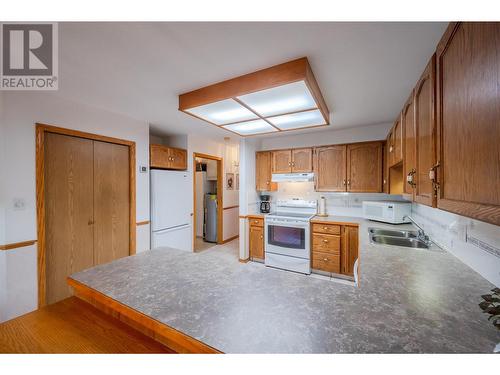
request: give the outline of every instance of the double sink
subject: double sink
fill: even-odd
[[[420,237],[418,232],[414,231],[402,230],[391,230],[385,229],[369,228],[370,242],[376,244],[397,246],[415,248],[425,249],[429,249],[430,245],[430,241],[426,239]]]

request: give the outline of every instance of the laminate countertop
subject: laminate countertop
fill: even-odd
[[[395,227],[354,217],[330,216],[326,218],[314,218],[323,221],[358,224],[360,237],[359,280],[358,287],[311,276],[273,269],[251,262],[244,264],[222,252],[212,251],[193,253],[167,248],[160,248],[124,258],[74,274],[72,278],[122,303],[223,352],[230,353],[464,353],[491,352],[500,340],[500,334],[478,307],[482,294],[488,293],[494,286],[448,252],[384,246],[370,244],[367,229],[371,227]],[[413,228],[409,225],[398,225],[398,229]]]

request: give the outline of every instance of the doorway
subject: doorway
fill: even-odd
[[[198,153],[193,153],[193,195],[194,199],[193,206],[193,250],[197,252],[205,250],[223,242],[222,234],[223,222],[223,209],[222,205],[223,191],[223,163],[222,158],[210,155]]]
[[[38,254],[38,299],[39,307],[67,298],[72,292],[65,280],[70,274],[135,253],[135,142],[128,141],[41,124],[36,124],[36,167]]]

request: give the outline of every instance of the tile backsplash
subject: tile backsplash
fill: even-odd
[[[277,200],[296,198],[301,198],[307,200],[319,200],[323,195],[326,199],[326,209],[328,214],[333,215],[358,216],[362,216],[362,205],[363,201],[384,200],[390,200],[405,201],[400,195],[393,195],[377,193],[370,193],[318,192],[314,191],[314,182],[291,182],[289,183],[279,183],[277,192],[268,193],[271,195],[272,209]]]
[[[447,250],[495,285],[500,287],[500,227],[483,222],[419,204],[413,202],[412,207],[412,216],[423,228],[434,241]]]

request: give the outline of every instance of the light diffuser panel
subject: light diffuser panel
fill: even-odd
[[[324,119],[320,110],[316,109],[316,110],[302,112],[291,114],[268,118],[268,121],[280,129],[283,130],[293,129],[320,125],[324,125],[327,123]]]
[[[307,86],[304,81],[300,81],[280,86],[237,97],[240,101],[259,114],[264,117],[277,115],[314,108],[318,107]]]
[[[200,118],[218,125],[226,124],[259,118],[256,115],[233,99],[224,100],[188,109],[186,111]]]
[[[261,119],[257,120],[228,125],[222,126],[224,128],[232,131],[237,133],[241,135],[252,135],[264,133],[278,131],[276,129],[265,121]]]

